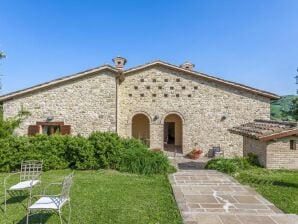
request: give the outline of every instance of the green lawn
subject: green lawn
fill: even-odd
[[[71,223],[109,223],[117,224],[115,223],[128,224],[135,223],[139,224],[144,223],[148,224],[152,223],[182,223],[167,177],[163,175],[145,176],[125,174],[114,171],[76,171],[75,174],[73,187],[71,191],[72,213],[72,219]],[[23,205],[26,205],[26,199],[18,198],[8,205],[7,223],[24,223],[25,219],[26,211]],[[45,172],[42,177],[43,184],[60,181],[64,178],[63,177],[71,172],[70,170],[62,170],[58,171],[53,171]],[[58,215],[43,215],[43,221],[47,223],[58,223]],[[35,223],[39,222],[39,216],[32,216],[31,223]],[[62,213],[66,219],[68,213],[68,208],[66,205]],[[3,211],[0,211],[0,221],[5,220]],[[3,182],[3,178],[6,174],[0,173],[0,182]],[[1,183],[0,189],[3,193],[3,188]],[[3,198],[0,198],[1,202],[3,202]]]
[[[248,184],[254,188],[267,199],[273,203],[282,210],[287,213],[291,213],[298,214],[298,171],[276,170],[268,170],[260,168],[253,169],[245,170],[239,172],[235,177],[238,181],[244,184]]]

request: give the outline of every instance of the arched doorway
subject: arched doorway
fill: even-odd
[[[172,113],[174,114],[169,114],[165,117],[164,122],[164,150],[167,151],[182,153],[182,148],[183,142],[182,135],[183,137],[182,123],[183,125],[182,119],[179,115]]]
[[[140,113],[135,115],[134,115],[132,119],[132,131],[131,135],[132,137],[140,140],[146,145],[149,147],[150,147],[150,122],[149,117],[144,114]]]

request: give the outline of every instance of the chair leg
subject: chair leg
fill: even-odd
[[[61,216],[61,211],[59,209],[59,213],[60,223],[63,224],[62,215]]]
[[[69,200],[69,211],[68,224],[70,223],[71,217],[71,204]]]
[[[28,208],[26,220],[26,224],[29,224],[29,218],[30,210]]]
[[[40,223],[42,224],[43,218],[43,212],[41,212],[40,215]]]
[[[6,215],[7,209],[7,201],[6,203],[7,199],[7,192],[5,188],[4,197],[4,212]]]

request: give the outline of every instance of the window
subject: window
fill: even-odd
[[[42,134],[49,135],[56,134],[60,134],[64,135],[71,134],[71,126],[69,125],[64,125],[64,122],[36,122],[36,125],[29,125],[28,130],[28,135],[33,136],[37,134]]]
[[[139,81],[144,82],[144,79],[143,78]]]
[[[129,97],[132,97],[132,94],[129,94]]]
[[[168,82],[168,79],[164,79],[165,82]]]
[[[164,94],[164,97],[168,97],[168,94]]]
[[[171,90],[175,89],[173,88],[175,87],[170,87]]]
[[[146,86],[146,90],[147,88],[149,91],[150,87],[151,86]]]
[[[157,88],[161,90],[162,88],[162,86],[160,86]]]
[[[296,141],[294,140],[290,140],[290,149],[292,150],[296,150]]]
[[[152,79],[153,82],[156,82],[156,79]]]
[[[177,94],[176,93],[176,97],[179,97],[181,95]]]
[[[137,90],[138,88],[138,86],[134,86],[134,89]]]
[[[176,82],[180,82],[180,79],[178,78],[177,77]]]
[[[194,89],[197,90],[198,88],[198,86],[194,86]]]
[[[42,134],[49,135],[57,134],[61,133],[61,127],[57,125],[42,125]]]
[[[182,86],[182,90],[185,90],[187,88],[184,86]]]
[[[191,94],[188,94],[188,97],[191,97]]]
[[[144,94],[140,94],[141,97],[144,97]]]
[[[156,94],[152,94],[153,97],[156,97]]]

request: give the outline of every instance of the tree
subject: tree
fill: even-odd
[[[288,116],[290,116],[296,121],[298,121],[298,98],[296,98],[292,100],[292,104],[289,110],[289,111],[286,112]]]
[[[1,107],[0,110],[0,138],[4,138],[9,136],[13,134],[14,130],[20,126],[20,125],[30,114],[29,112],[23,109],[15,116],[11,118],[5,119],[4,120],[3,111]]]

